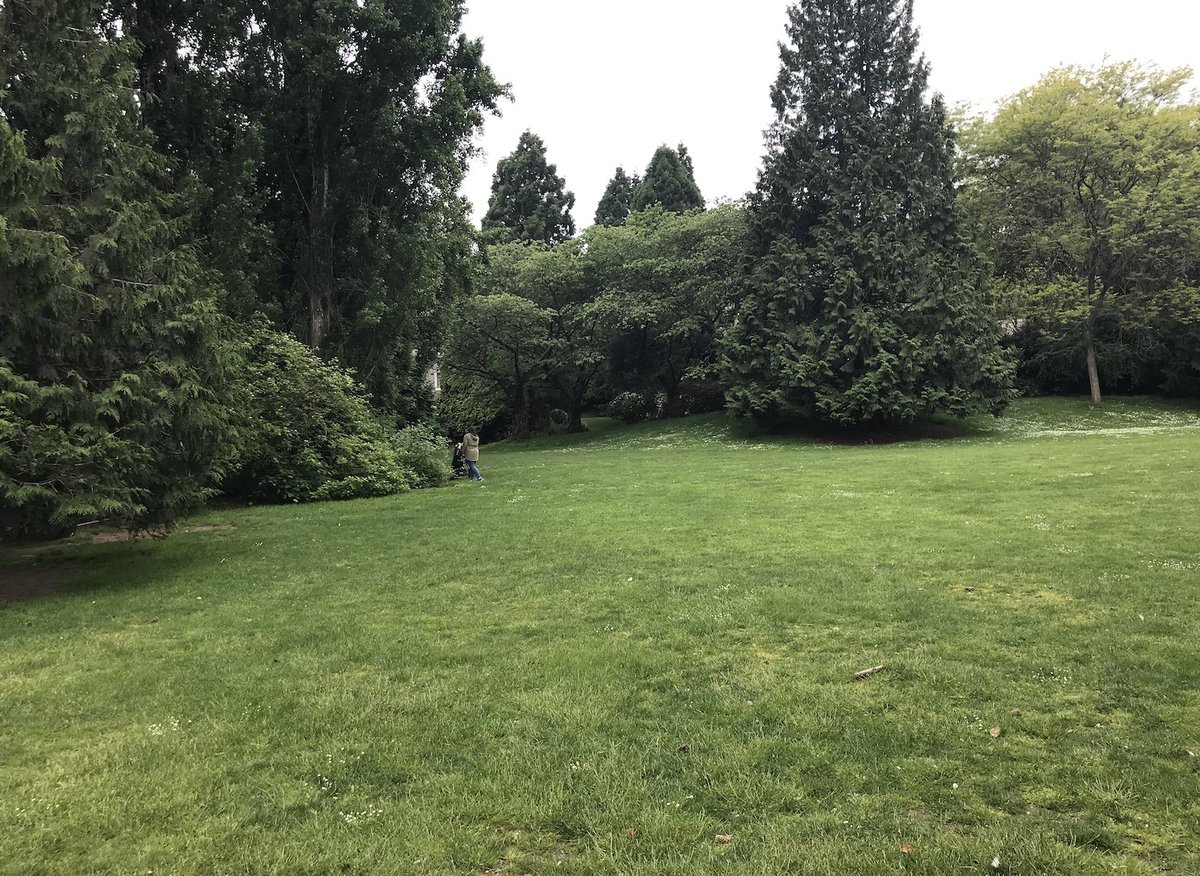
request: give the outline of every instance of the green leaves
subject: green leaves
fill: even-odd
[[[463,302],[456,312],[445,360],[452,390],[448,401],[457,424],[473,417],[461,410],[469,396],[481,412],[496,412],[496,398],[513,415],[515,435],[550,429],[550,408],[556,405],[568,414],[567,429],[580,430],[583,405],[590,399],[601,403],[625,392],[637,397],[636,409],[656,415],[710,410],[723,403],[716,377],[716,340],[740,296],[746,232],[745,209],[730,205],[706,212],[675,215],[657,207],[632,215],[623,227],[592,226],[580,237],[551,246],[540,243],[512,243],[490,247],[476,286],[484,293]]]
[[[618,167],[599,202],[595,218],[595,224],[607,226],[621,226],[625,224],[632,210],[634,191],[641,182],[636,175],[632,178],[627,175],[622,167]]]
[[[132,45],[128,39],[79,38],[96,32],[88,4],[6,7],[0,35],[0,79],[12,85],[0,98],[0,355],[0,534],[6,539],[61,535],[85,517],[112,517],[133,528],[163,527],[205,499],[228,459],[224,326],[210,303],[212,292],[188,248],[180,245],[175,198],[166,189],[163,157],[153,151],[132,98]],[[13,58],[21,59],[20,76],[8,68]]]
[[[966,134],[966,201],[981,229],[981,238],[1002,279],[998,304],[1019,333],[1027,362],[1025,374],[1043,389],[1058,389],[1082,382],[1088,349],[1098,356],[1100,375],[1122,388],[1155,391],[1176,383],[1170,374],[1190,368],[1169,345],[1190,346],[1185,315],[1171,304],[1171,288],[1200,286],[1196,255],[1200,241],[1200,107],[1179,100],[1190,70],[1162,71],[1130,64],[1113,64],[1096,69],[1066,68],[1054,71],[1001,107],[994,119],[973,122]]]
[[[430,468],[416,436],[395,437],[375,416],[354,377],[336,364],[325,362],[296,340],[277,332],[260,320],[250,326],[241,352],[239,382],[246,392],[238,411],[240,453],[224,488],[232,495],[259,502],[297,502],[388,495],[437,481],[436,468]],[[424,474],[417,476],[415,467],[423,468]]]

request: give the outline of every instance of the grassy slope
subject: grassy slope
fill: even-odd
[[[852,447],[738,437],[719,417],[618,429],[483,451],[485,481],[384,500],[210,513],[196,524],[233,523],[235,530],[179,534],[166,541],[59,547],[70,582],[59,596],[0,609],[0,873],[579,874],[1200,873],[1200,672],[1200,414],[1133,402],[1094,413],[1073,402],[1024,402],[1005,423],[969,440]],[[880,662],[888,669],[861,683],[851,673]]]

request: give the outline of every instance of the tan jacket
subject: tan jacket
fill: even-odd
[[[465,460],[472,462],[478,462],[479,458],[479,452],[480,440],[478,436],[467,432],[463,439],[463,445]]]

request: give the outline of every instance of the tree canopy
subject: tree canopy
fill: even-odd
[[[179,189],[187,189],[194,235],[207,265],[220,273],[227,311],[242,319],[260,310],[328,359],[336,358],[354,368],[380,408],[408,420],[428,413],[428,400],[419,400],[423,373],[439,352],[441,303],[463,290],[473,236],[458,192],[473,136],[504,91],[483,62],[481,44],[461,36],[462,0],[404,3],[385,0],[281,0],[253,12],[231,0],[126,0],[106,6],[100,25],[132,34],[140,48],[136,59],[145,120],[162,152],[170,156]]]
[[[1129,390],[1180,391],[1200,385],[1200,338],[1192,327],[1200,320],[1200,112],[1200,106],[1179,101],[1191,70],[1164,71],[1130,64],[1110,64],[1097,69],[1062,68],[1005,103],[993,119],[978,120],[968,131],[966,142],[970,180],[966,197],[1000,281],[1001,303],[1025,351],[1024,375],[1041,388],[1063,390],[1085,382],[1095,403],[1101,401],[1101,376]]]
[[[298,434],[329,449],[330,466],[304,495],[316,497],[390,490],[413,482],[404,466],[424,452],[357,452],[389,445],[394,427],[431,416],[432,399],[423,376],[440,351],[447,305],[467,289],[475,243],[458,190],[474,134],[503,91],[483,63],[481,45],[460,35],[463,1],[288,0],[254,9],[230,1],[58,0],[0,4],[0,516],[4,537],[66,531],[87,516],[147,527],[165,525],[208,495],[232,467],[251,480],[274,476],[245,463],[260,449],[287,456],[285,436]],[[275,401],[320,391],[331,412],[357,412],[341,420],[307,418]],[[308,359],[282,333],[293,333],[327,361]],[[262,376],[296,383],[262,396]],[[358,386],[367,388],[373,407],[364,407]]]
[[[574,236],[575,226],[571,213],[576,197],[565,189],[565,180],[558,176],[556,166],[548,163],[545,144],[539,137],[526,130],[521,136],[516,150],[498,163],[493,179],[489,208],[481,224],[489,242],[524,241],[538,241],[549,244],[560,242]]]
[[[686,148],[681,143],[676,150],[664,145],[657,149],[648,166],[644,176],[634,189],[632,197],[632,210],[636,212],[657,205],[670,212],[681,213],[691,210],[703,209],[706,204],[694,177],[694,167]]]
[[[0,90],[0,537],[31,538],[68,532],[88,518],[115,518],[135,527],[157,527],[196,507],[231,456],[230,407],[221,335],[225,326],[214,309],[213,294],[176,217],[182,205],[166,188],[165,163],[138,122],[130,39],[106,40],[95,32],[88,4],[7,4],[0,12]]]
[[[620,226],[625,224],[632,210],[633,192],[640,183],[640,178],[628,176],[623,167],[618,167],[613,177],[608,184],[598,206],[595,218],[595,224],[607,226]]]

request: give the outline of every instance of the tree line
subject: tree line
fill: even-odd
[[[1001,411],[1018,391],[1196,393],[1200,374],[1200,107],[1182,93],[1191,73],[1125,65],[1055,71],[987,117],[953,119],[929,85],[908,0],[809,0],[791,7],[771,99],[776,113],[756,189],[742,202],[707,208],[686,146],[658,148],[640,175],[617,167],[590,227],[577,231],[573,197],[532,131],[497,165],[488,212],[476,230],[458,193],[474,134],[507,93],[484,63],[482,43],[461,36],[462,0],[292,0],[270,4],[214,0],[13,0],[0,4],[0,534],[9,539],[59,534],[93,518],[148,528],[166,525],[217,491],[265,502],[383,494],[440,481],[446,467],[433,432],[483,420],[515,436],[582,427],[583,410],[597,406],[629,420],[723,409],[773,427],[814,419],[848,426]],[[436,400],[424,376],[440,362],[445,389]]]
[[[218,490],[258,500],[283,501],[387,493],[439,478],[427,429],[433,401],[423,376],[439,354],[447,305],[467,289],[476,238],[459,192],[472,137],[506,91],[483,63],[481,43],[461,36],[461,0],[289,0],[268,3],[231,0],[13,0],[0,4],[0,534],[9,539],[61,534],[90,519],[112,519],[143,529],[165,525]]]
[[[1087,392],[1099,404],[1103,386],[1114,391],[1196,395],[1200,384],[1200,107],[1182,93],[1192,72],[1122,64],[1055,70],[987,116],[950,118],[939,98],[927,96],[927,73],[907,3],[865,3],[862,16],[839,2],[813,2],[792,8],[773,100],[777,115],[757,187],[746,201],[706,213],[687,149],[659,148],[642,177],[618,168],[600,202],[593,226],[573,238],[572,198],[548,161],[543,141],[527,131],[513,156],[497,167],[475,295],[458,307],[444,358],[448,377],[443,409],[453,422],[477,410],[517,436],[555,428],[578,429],[584,405],[633,420],[726,408],[769,425],[816,419],[847,425],[878,424],[933,414],[999,413],[1015,393]],[[555,206],[555,234],[519,219],[521,200]],[[518,334],[526,342],[515,352],[488,332]]]

